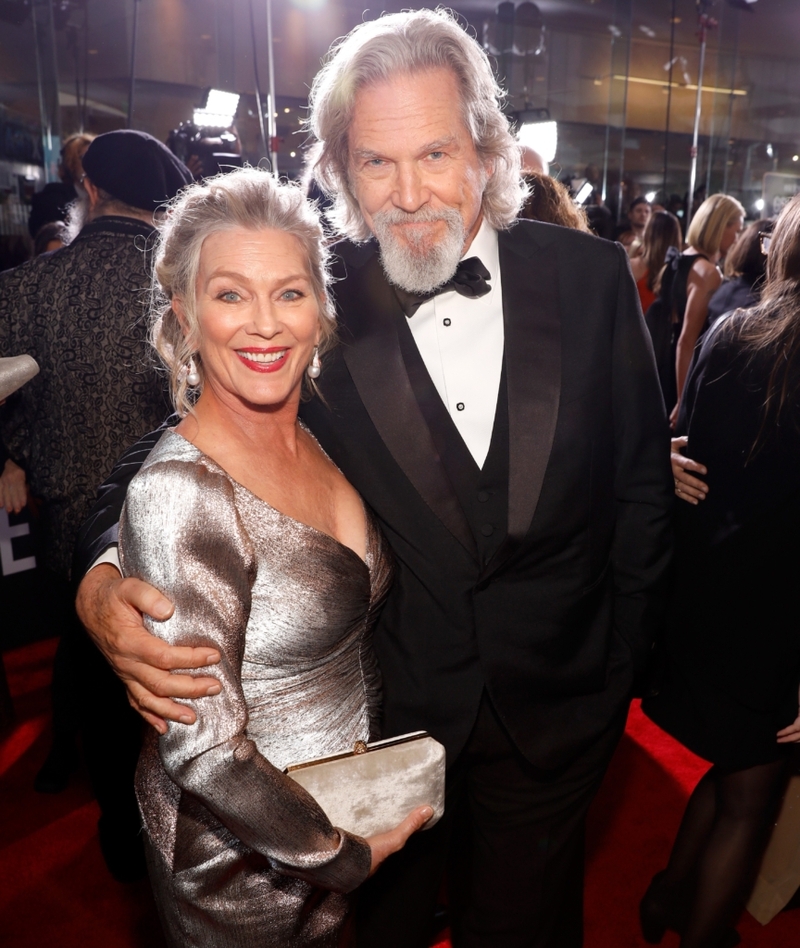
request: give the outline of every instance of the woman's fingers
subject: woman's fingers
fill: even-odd
[[[671,439],[671,463],[676,496],[689,503],[695,505],[706,497],[708,490],[708,485],[701,479],[690,472],[706,475],[707,471],[706,467],[681,453],[688,443],[688,439],[684,436]]]
[[[366,839],[372,850],[372,863],[370,875],[374,874],[382,862],[389,856],[403,848],[409,837],[421,828],[434,815],[431,806],[421,806],[412,811],[397,827],[384,833]]]
[[[795,721],[795,722],[787,727],[777,732],[777,737],[778,743],[783,743],[800,742],[800,715]]]

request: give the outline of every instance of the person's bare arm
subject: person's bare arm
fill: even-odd
[[[687,283],[687,302],[680,336],[677,343],[676,360],[676,377],[678,397],[678,403],[674,408],[670,416],[670,421],[674,428],[677,418],[681,397],[696,343],[706,321],[710,299],[721,283],[721,277],[716,267],[707,260],[698,259],[690,271]]]
[[[100,564],[87,573],[80,585],[76,601],[77,614],[90,636],[126,686],[131,706],[160,733],[166,733],[166,719],[190,725],[197,719],[193,710],[175,702],[171,698],[196,698],[219,693],[220,685],[216,678],[171,673],[176,669],[191,669],[219,663],[221,655],[213,648],[173,647],[147,632],[142,621],[142,613],[160,621],[172,615],[173,606],[157,589],[135,578],[122,578],[118,570],[110,564]]]
[[[671,463],[676,495],[685,502],[695,505],[705,498],[708,492],[708,486],[703,480],[688,473],[692,471],[703,476],[707,475],[707,467],[681,454],[689,442],[686,436],[671,439]]]

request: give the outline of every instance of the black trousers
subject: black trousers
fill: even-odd
[[[435,828],[414,835],[403,851],[391,857],[360,890],[356,914],[357,948],[428,948],[433,930],[433,917],[442,881],[446,871],[453,948],[580,948],[584,939],[582,918],[585,816],[624,728],[626,708],[621,709],[611,726],[584,754],[556,772],[534,768],[514,745],[485,693],[471,737],[448,775],[445,815]]]

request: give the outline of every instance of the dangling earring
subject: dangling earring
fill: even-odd
[[[187,367],[186,382],[189,387],[197,387],[200,383],[201,379],[193,357],[189,361]]]
[[[321,372],[321,364],[318,352],[318,347],[315,347],[313,357],[311,363],[307,369],[307,374],[310,379],[317,379]]]

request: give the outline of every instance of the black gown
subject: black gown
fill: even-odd
[[[664,663],[656,695],[644,700],[643,709],[653,720],[698,755],[726,769],[737,770],[777,760],[788,748],[776,742],[776,732],[794,721],[798,713],[798,682],[800,678],[800,404],[790,405],[778,425],[773,417],[764,420],[763,402],[773,360],[761,354],[750,360],[731,331],[746,313],[724,318],[707,336],[690,370],[678,425],[689,437],[688,455],[707,466],[709,494],[697,507],[678,501],[674,588],[662,650]]]

